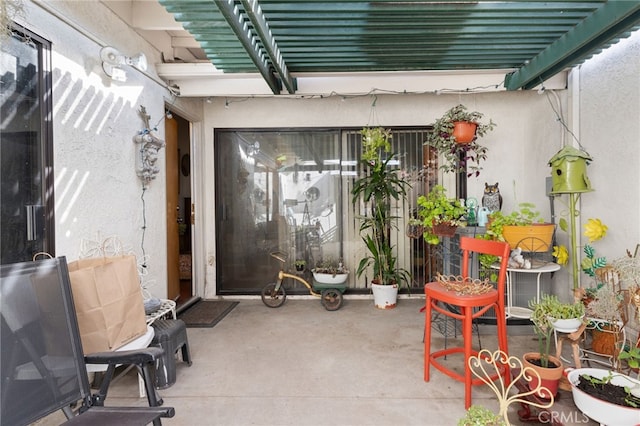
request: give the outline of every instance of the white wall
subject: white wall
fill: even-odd
[[[166,104],[174,101],[162,82],[154,75],[153,64],[159,61],[159,53],[99,2],[56,1],[43,3],[25,2],[25,14],[17,22],[52,42],[54,159],[56,216],[56,255],[65,255],[69,261],[78,259],[82,239],[101,240],[109,236],[118,236],[125,247],[142,257],[143,224],[147,223],[144,241],[148,275],[145,280],[151,293],[158,297],[166,297],[166,263],[165,150],[160,151],[159,165],[161,172],[144,193],[146,211],[143,219],[142,184],[136,174],[136,151],[133,137],[145,126],[137,111],[141,104],[145,106],[153,127],[157,122],[159,138],[164,139],[163,116]],[[144,52],[149,59],[150,69],[146,75],[130,67],[126,67],[128,79],[125,83],[111,81],[102,71],[100,49],[108,44],[128,55]],[[196,102],[179,101],[176,107],[197,117]]]
[[[597,255],[612,260],[625,255],[627,249],[633,252],[640,241],[640,144],[640,31],[636,31],[633,35],[590,59],[577,69],[572,77],[575,81],[571,91],[571,103],[575,105],[574,130],[582,146],[594,159],[588,170],[589,177],[595,192],[582,194],[580,210],[582,223],[591,218],[600,218],[609,228],[608,234],[603,240],[593,243]],[[593,280],[581,273],[582,287],[593,285]],[[582,234],[582,244],[588,243]],[[581,225],[579,232],[584,232]]]
[[[470,109],[480,111],[497,123],[496,129],[480,141],[490,148],[488,158],[479,177],[469,179],[469,196],[481,197],[485,182],[499,182],[505,202],[504,208],[508,210],[518,202],[529,201],[537,203],[542,211],[548,213],[549,209],[544,190],[544,177],[550,174],[546,162],[560,148],[561,130],[545,96],[529,92],[506,92],[465,95],[378,95],[372,112],[373,97],[365,96],[343,100],[340,96],[326,98],[296,99],[250,98],[235,103],[233,98],[217,98],[205,111],[205,127],[303,127],[344,126],[362,127],[368,125],[397,126],[423,126],[431,123],[449,108],[462,102]],[[213,131],[206,133],[206,145],[213,144]]]
[[[579,91],[577,95],[579,103],[580,140],[585,149],[595,158],[588,171],[595,193],[582,196],[582,218],[598,217],[609,226],[609,235],[597,244],[597,248],[610,259],[624,255],[625,248],[633,251],[640,240],[640,30],[631,38],[623,41],[585,63],[579,70]]]
[[[449,108],[463,102],[469,109],[480,111],[497,123],[496,129],[483,138],[482,142],[489,147],[488,158],[479,177],[469,179],[468,195],[481,199],[485,182],[499,182],[504,200],[503,210],[509,211],[520,202],[534,202],[546,218],[550,216],[549,202],[545,190],[545,178],[551,174],[547,162],[561,148],[562,130],[545,94],[540,95],[535,91],[521,91],[458,95],[412,94],[365,96],[345,98],[341,96],[306,98],[217,98],[210,104],[205,104],[205,128],[212,130],[205,132],[207,170],[213,170],[213,128],[263,128],[282,127],[286,128],[335,126],[358,127],[369,125],[396,126],[419,126],[431,123]],[[214,254],[214,239],[213,230],[209,228],[207,252]],[[566,90],[560,92],[558,98],[566,100]],[[210,268],[209,279],[214,277],[214,268]],[[213,212],[213,200],[209,201],[208,208]],[[208,181],[213,181],[214,176],[204,177]],[[566,108],[566,101],[562,101],[562,108]],[[449,193],[455,193],[455,189],[451,188]],[[549,95],[554,103],[556,98]]]

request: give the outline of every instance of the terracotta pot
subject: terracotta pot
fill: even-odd
[[[530,367],[536,371],[540,377],[540,381],[534,376],[529,383],[529,387],[532,391],[541,384],[545,389],[541,389],[537,392],[537,396],[544,399],[548,399],[557,394],[558,386],[560,380],[563,375],[564,370],[561,360],[553,356],[549,356],[549,361],[550,367],[545,368],[530,362],[532,361],[540,359],[540,355],[537,351],[523,354],[523,367]],[[554,367],[550,365],[554,363]]]
[[[477,123],[460,121],[456,121],[458,122],[454,122],[454,129],[452,134],[456,138],[456,142],[460,144],[466,144],[471,142],[475,139],[477,126]]]
[[[615,331],[611,325],[601,326],[602,330],[596,329],[591,330],[592,341],[591,346],[592,350],[600,354],[612,356],[617,355],[618,350],[616,344],[621,342],[622,338],[621,333]]]

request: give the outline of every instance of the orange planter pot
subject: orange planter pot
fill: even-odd
[[[523,355],[522,359],[524,367],[529,367],[537,371],[540,377],[540,381],[534,376],[529,383],[529,388],[534,391],[540,384],[545,389],[540,389],[537,393],[538,396],[544,399],[548,399],[557,394],[558,386],[560,380],[563,374],[564,369],[562,363],[557,357],[549,356],[550,367],[548,368],[540,367],[532,361],[538,361],[540,358],[540,354],[535,352],[530,352]],[[551,363],[556,364],[551,367]]]
[[[546,252],[551,248],[553,235],[555,230],[555,224],[533,224],[526,226],[505,225],[503,228],[503,236],[506,242],[508,242],[512,249],[519,247],[524,251],[529,252]]]
[[[622,340],[622,333],[611,325],[605,325],[598,329],[591,330],[592,341],[591,346],[592,350],[599,354],[618,357],[617,356],[620,350],[619,347]]]
[[[475,138],[476,135],[477,123],[469,122],[457,121],[459,122],[454,122],[454,126],[453,135],[456,139],[456,143],[464,144],[472,142]]]

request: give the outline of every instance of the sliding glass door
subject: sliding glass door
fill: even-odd
[[[35,253],[45,251],[54,255],[53,186],[51,108],[51,80],[49,50],[49,43],[23,29],[15,29],[12,35],[0,43],[0,188],[0,228],[1,232],[0,259],[2,264],[31,260]]]
[[[218,294],[257,294],[265,284],[273,281],[281,264],[269,254],[277,252],[287,260],[285,268],[293,270],[296,261],[305,263],[307,271],[318,262],[329,258],[342,260],[351,271],[355,271],[364,249],[358,230],[360,223],[349,192],[360,172],[361,139],[358,130],[327,129],[229,130],[218,129],[215,134],[217,269]],[[415,130],[394,130],[393,137],[394,150],[400,155],[393,164],[412,181],[413,188],[407,202],[394,206],[401,220],[398,229],[391,230],[403,267],[409,270],[422,268],[422,251],[404,233],[406,223],[415,210],[417,196],[426,192],[430,184],[423,169],[431,160],[428,148],[424,147],[425,129]],[[365,276],[358,280],[352,272],[348,284],[352,290],[367,289]],[[299,285],[297,291],[305,294],[307,289]]]

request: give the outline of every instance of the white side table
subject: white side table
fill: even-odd
[[[540,266],[529,269],[513,268],[507,268],[506,287],[507,300],[506,317],[529,319],[532,312],[528,307],[513,306],[513,273],[536,274],[536,302],[540,300],[540,282],[542,274],[556,272],[562,268],[559,264],[553,262],[549,262]],[[492,265],[492,269],[499,269],[499,265]]]
[[[168,299],[160,299],[162,303],[158,309],[152,313],[146,316],[146,321],[149,326],[156,320],[163,317],[168,314],[171,313],[172,318],[175,319],[177,318],[176,313],[176,302],[172,300]]]

